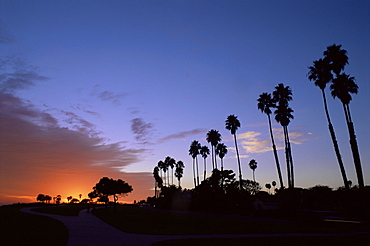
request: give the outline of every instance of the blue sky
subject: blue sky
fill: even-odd
[[[12,100],[13,120],[30,124],[22,135],[16,129],[11,137],[7,127],[0,128],[6,139],[14,139],[13,146],[3,140],[6,150],[21,146],[17,150],[22,157],[33,146],[40,146],[44,151],[33,150],[32,154],[20,160],[6,153],[0,164],[4,180],[8,178],[20,178],[35,185],[33,189],[19,185],[17,189],[2,185],[0,196],[5,201],[11,196],[15,199],[31,197],[43,192],[53,194],[59,192],[77,196],[77,192],[86,193],[103,175],[126,180],[134,185],[134,193],[125,199],[143,199],[152,194],[153,181],[150,174],[157,163],[168,155],[184,162],[186,167],[182,185],[187,188],[192,188],[191,157],[187,154],[191,141],[197,140],[206,146],[205,133],[213,128],[220,131],[223,141],[229,148],[229,153],[225,158],[225,167],[237,171],[232,135],[224,127],[225,118],[231,114],[237,115],[242,125],[238,132],[244,178],[252,179],[252,172],[247,165],[252,158],[259,162],[255,177],[262,185],[278,179],[270,143],[266,116],[257,110],[256,100],[262,92],[271,92],[278,83],[289,85],[293,92],[294,119],[289,126],[291,137],[297,187],[308,187],[318,184],[328,185],[334,188],[341,186],[342,181],[327,128],[320,91],[306,76],[312,62],[322,57],[322,52],[331,44],[340,44],[348,51],[349,63],[345,71],[355,77],[360,90],[350,104],[356,131],[366,184],[370,183],[369,150],[369,81],[370,5],[368,1],[80,1],[72,2],[50,1],[17,1],[0,1],[0,55],[4,65],[2,73],[26,71],[27,78],[17,83],[11,91]],[[341,104],[337,99],[333,100],[327,91],[329,108],[349,179],[357,183]],[[58,185],[43,185],[54,181],[31,178],[36,169],[41,173],[50,171],[58,181]],[[86,171],[86,177],[81,182],[78,175],[67,185],[65,180],[77,173]],[[280,163],[284,163],[284,151],[279,149]],[[75,148],[58,148],[61,142],[70,147],[74,142]],[[280,126],[274,122],[274,131],[279,134]],[[277,134],[278,146],[283,144]],[[9,168],[8,163],[20,163]],[[64,192],[66,186],[75,186]],[[64,154],[65,161],[57,157]],[[44,139],[40,140],[40,130]],[[286,181],[284,164],[283,175]]]

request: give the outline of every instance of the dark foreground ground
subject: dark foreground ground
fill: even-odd
[[[96,209],[93,213],[107,223],[125,232],[148,234],[185,235],[195,235],[206,234],[210,237],[191,239],[193,238],[171,240],[155,243],[155,245],[284,245],[370,245],[369,226],[365,223],[357,223],[342,221],[291,221],[262,218],[248,218],[244,217],[205,215],[185,213],[176,213],[146,209],[130,206],[118,206],[115,212],[113,208],[103,209]],[[43,216],[28,214],[18,211],[25,206],[41,206],[39,204],[0,206],[0,245],[66,245],[68,237],[68,230],[63,224],[56,220]],[[80,210],[87,207],[84,205],[68,205],[59,207],[43,206],[38,212],[57,214],[65,216],[76,216]],[[249,234],[253,237],[243,238],[236,238],[228,237],[227,234]],[[212,234],[226,234],[224,238],[212,238]],[[315,236],[299,236],[308,233]]]

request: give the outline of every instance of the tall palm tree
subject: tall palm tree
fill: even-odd
[[[262,93],[258,99],[257,98],[258,103],[257,106],[260,111],[261,109],[261,112],[266,114],[268,118],[269,127],[273,150],[274,155],[278,174],[280,184],[280,188],[284,188],[283,181],[281,170],[277,153],[277,151],[274,139],[273,134],[271,123],[271,118],[270,116],[272,112],[271,109],[276,107],[275,103],[270,93]]]
[[[294,118],[292,114],[294,111],[289,107],[289,103],[292,99],[292,92],[289,86],[285,86],[281,83],[275,87],[275,91],[273,93],[273,98],[276,103],[277,101],[277,108],[274,112],[275,116],[275,120],[280,123],[283,128],[284,137],[285,145],[285,149],[287,169],[288,181],[289,188],[294,188],[294,179],[293,160],[291,152],[291,149],[289,137],[288,127],[290,120]]]
[[[328,124],[328,126],[331,137],[334,147],[335,153],[337,158],[341,173],[345,188],[349,189],[348,179],[346,173],[340,152],[336,137],[332,123],[330,117],[327,105],[326,97],[325,92],[326,84],[332,81],[333,76],[331,72],[330,66],[328,60],[321,59],[314,61],[314,65],[309,67],[308,79],[315,82],[313,83],[321,89],[324,104],[324,108]]]
[[[164,186],[166,186],[165,180],[166,181],[165,177],[163,176],[166,176],[162,174],[165,173],[164,170],[165,168],[166,170],[166,166],[165,163],[161,160],[160,160],[157,165],[161,173],[161,177],[163,181],[164,179]]]
[[[220,141],[222,140],[221,138],[221,134],[216,130],[213,129],[209,131],[206,136],[206,141],[210,143],[211,144],[212,154],[212,161],[213,169],[217,169],[217,164],[215,156],[215,148]]]
[[[236,133],[237,129],[241,126],[240,122],[235,115],[229,115],[226,120],[225,123],[225,127],[226,129],[231,131],[231,133],[234,137],[235,146],[237,155],[238,165],[239,173],[239,177],[240,191],[242,188],[242,174],[240,162],[239,153],[237,143]]]
[[[183,171],[184,167],[185,167],[183,162],[181,160],[176,163],[175,175],[178,180],[178,185],[179,189],[181,187],[180,184],[180,180],[183,176]]]
[[[199,174],[198,163],[197,156],[199,155],[199,151],[201,147],[200,143],[196,140],[195,140],[191,143],[189,151],[189,155],[191,155],[193,159],[193,170],[194,182],[195,188],[198,184],[199,186]],[[195,170],[197,170],[197,175],[196,177],[196,172]],[[195,168],[196,165],[196,169]]]
[[[155,180],[155,198],[158,198],[159,194],[158,193],[158,188],[161,188],[163,184],[162,178],[159,175],[159,167],[157,166],[156,165],[153,171],[153,175]]]
[[[224,156],[228,153],[227,146],[223,143],[219,143],[218,145],[217,143],[216,151],[216,155],[218,155],[221,160],[221,171],[223,171],[223,160]]]
[[[210,151],[208,147],[206,146],[202,146],[200,150],[200,155],[203,157],[204,161],[204,176],[203,180],[207,179],[206,178],[206,159],[210,153]]]
[[[168,171],[170,167],[172,170],[172,186],[173,184],[173,169],[176,162],[172,157],[168,156],[166,157],[164,162],[167,167]],[[168,184],[169,182],[169,172],[168,174]]]
[[[257,168],[257,161],[256,163],[255,159],[252,159],[249,163],[249,167],[252,169],[253,173],[253,178],[254,182],[256,182],[255,177],[255,171]]]
[[[333,44],[333,45],[327,47],[327,50],[323,52],[325,62],[329,65],[329,69],[336,75],[339,75],[344,68],[348,63],[348,60],[347,51],[343,49],[341,49],[342,45],[337,45]]]
[[[360,157],[356,137],[354,127],[351,116],[349,104],[352,99],[351,93],[357,94],[358,90],[358,87],[356,83],[354,78],[349,75],[342,73],[335,78],[332,82],[334,83],[330,86],[332,97],[337,97],[341,100],[343,107],[346,121],[350,137],[350,144],[354,161],[355,168],[359,186],[359,188],[364,188],[364,182],[362,169]]]

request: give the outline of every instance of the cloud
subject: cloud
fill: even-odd
[[[64,111],[64,115],[74,124],[79,125],[74,129],[61,127],[57,119],[48,113],[38,109],[33,105],[11,94],[0,93],[0,178],[1,182],[0,189],[0,199],[12,199],[9,197],[36,196],[38,192],[53,195],[65,192],[74,192],[87,193],[91,188],[101,177],[106,176],[117,178],[122,178],[122,168],[140,161],[139,156],[147,149],[131,149],[125,148],[119,143],[104,143],[104,139],[94,136],[90,136],[89,132],[95,126],[73,113]],[[152,182],[148,180],[147,183],[140,185],[148,188],[142,192],[149,192]]]
[[[105,91],[98,93],[97,96],[100,99],[107,102],[110,102],[117,106],[121,104],[122,99],[126,97],[128,95],[125,93],[119,93],[119,94],[109,91],[105,90]]]
[[[135,139],[141,143],[144,144],[148,143],[151,137],[153,131],[154,125],[151,123],[145,123],[145,121],[141,118],[135,118],[131,120],[131,129],[135,136]]]
[[[19,90],[28,88],[35,85],[39,81],[44,81],[49,79],[49,78],[38,74],[35,68],[27,64],[21,59],[14,56],[11,56],[0,59],[0,69],[2,73],[0,75],[0,92],[5,93],[14,93]]]
[[[187,131],[183,131],[178,133],[172,134],[160,139],[159,141],[161,142],[168,141],[174,139],[183,139],[188,137],[191,136],[207,132],[207,130],[205,129],[198,128],[196,129],[195,129]]]
[[[264,134],[260,132],[254,131],[246,131],[248,132],[238,134],[238,138],[241,144],[241,147],[248,153],[260,153],[267,152],[272,150],[272,146],[270,137],[268,134]],[[309,140],[310,133],[297,130],[294,130],[289,133],[290,142],[294,144],[303,144],[304,142]],[[274,139],[278,150],[284,148],[284,139],[283,132],[282,128],[273,128],[274,135]]]

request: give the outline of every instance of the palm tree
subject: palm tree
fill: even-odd
[[[220,141],[222,140],[221,138],[221,134],[216,130],[213,129],[209,131],[206,136],[206,141],[210,143],[211,144],[212,152],[212,161],[213,169],[217,169],[217,164],[215,156],[215,148]]]
[[[207,179],[206,178],[206,159],[210,153],[210,151],[208,147],[206,146],[202,146],[200,150],[200,153],[201,155],[204,159],[204,178],[203,180]]]
[[[257,168],[257,161],[256,163],[255,159],[252,159],[249,163],[249,167],[252,169],[253,173],[253,178],[254,182],[256,182],[255,177],[255,171]]]
[[[355,168],[359,186],[359,188],[364,188],[364,182],[362,169],[360,157],[356,137],[354,127],[351,116],[349,104],[352,99],[351,93],[357,94],[358,90],[358,86],[355,82],[355,78],[343,73],[339,75],[338,74],[337,78],[333,79],[332,84],[330,87],[332,96],[335,98],[337,97],[341,100],[343,107],[346,121],[350,137],[350,144],[354,161]]]
[[[343,49],[341,49],[342,45],[337,45],[333,44],[333,45],[327,47],[327,50],[323,52],[325,62],[329,65],[329,69],[336,75],[339,75],[340,73],[348,63],[348,60],[347,51]]]
[[[273,97],[274,101],[278,103],[277,108],[274,112],[275,116],[275,120],[280,123],[283,128],[285,145],[285,149],[287,169],[288,181],[289,188],[294,188],[294,178],[293,161],[291,152],[291,148],[289,138],[288,127],[290,120],[294,118],[292,114],[294,112],[289,106],[289,101],[292,100],[292,92],[288,85],[285,87],[282,83],[275,87],[275,91],[273,93]]]
[[[161,160],[160,160],[157,165],[161,173],[161,177],[163,181],[164,179],[164,186],[166,186],[165,180],[166,181],[165,177],[164,176],[166,175],[163,175],[164,169],[166,169],[166,167],[165,163]]]
[[[337,158],[341,173],[344,184],[346,189],[349,189],[348,179],[346,173],[340,152],[333,126],[331,122],[327,105],[326,97],[325,92],[326,84],[332,81],[333,76],[330,70],[330,66],[327,60],[320,59],[314,62],[313,61],[314,65],[309,67],[308,79],[315,82],[313,83],[321,89],[324,104],[324,108],[326,116],[328,122],[328,126],[331,137],[334,147],[335,153]]]
[[[257,100],[258,102],[257,106],[260,111],[261,109],[261,112],[266,114],[268,118],[269,127],[271,140],[272,142],[273,151],[275,159],[280,184],[280,188],[284,188],[283,181],[283,180],[280,166],[276,147],[273,135],[273,131],[272,130],[270,114],[272,113],[271,108],[275,108],[276,106],[274,101],[272,98],[270,93],[262,93],[258,99]]]
[[[173,184],[173,169],[176,162],[174,159],[169,156],[166,157],[164,162],[168,169],[169,169],[169,166],[172,170],[172,186]],[[168,178],[168,183],[169,181],[169,177]],[[168,175],[169,176],[169,172]]]
[[[199,150],[201,147],[200,143],[196,140],[195,140],[191,143],[189,151],[189,155],[191,155],[193,159],[193,168],[194,182],[196,188],[197,184],[199,185],[199,173],[198,164],[197,155],[199,155]],[[195,166],[196,165],[197,172],[197,176],[196,177]]]
[[[216,155],[218,155],[221,160],[221,171],[223,171],[223,160],[224,156],[228,153],[227,146],[223,143],[219,143],[218,145],[217,143],[216,151]]]
[[[234,135],[234,139],[237,156],[239,173],[239,177],[240,191],[242,188],[242,174],[240,162],[239,153],[237,143],[236,133],[237,129],[241,126],[240,122],[235,115],[229,115],[225,123],[225,128],[228,130],[230,130],[232,135]]]
[[[153,171],[153,175],[155,180],[155,198],[157,198],[159,194],[158,195],[157,189],[162,187],[163,182],[159,175],[159,167],[157,166],[156,165]]]
[[[181,187],[180,184],[180,180],[183,176],[183,171],[184,167],[185,167],[183,162],[181,160],[177,162],[176,165],[175,175],[178,180],[178,185],[179,189]]]

